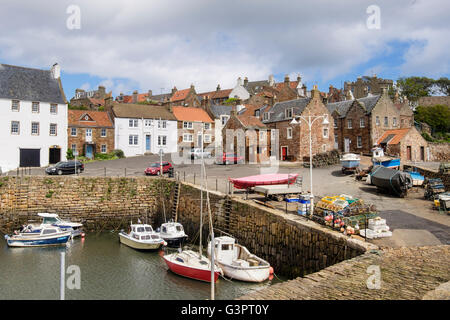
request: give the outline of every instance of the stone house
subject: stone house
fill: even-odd
[[[204,148],[208,147],[208,149],[214,149],[215,122],[213,120],[203,108],[177,106],[173,106],[173,114],[177,122],[177,137],[178,151],[184,151],[188,149],[201,147],[203,142]]]
[[[231,110],[230,118],[222,130],[222,152],[228,152],[235,153],[243,157],[247,163],[259,163],[269,161],[270,151],[270,137],[267,126],[261,122],[260,118],[247,114],[237,114],[235,107]]]
[[[205,104],[203,101],[206,100],[210,103],[209,104],[219,105],[223,103],[231,97],[230,95],[233,89],[221,89],[219,84],[216,89],[215,91],[201,93],[197,94],[204,104]]]
[[[201,106],[201,102],[199,98],[196,93],[194,85],[191,85],[189,89],[177,90],[176,86],[172,90],[172,95],[169,101],[172,105],[176,106],[180,106],[189,107],[193,108]]]
[[[56,63],[50,68],[45,70],[0,64],[0,137],[2,152],[0,159],[0,171],[4,172],[21,167],[37,167],[46,166],[66,159],[67,141],[67,101],[62,87],[60,66]]]
[[[411,128],[413,121],[413,113],[406,104],[396,105],[389,97],[385,89],[382,94],[374,96],[370,94],[362,98],[352,100],[348,100],[332,103],[328,103],[327,107],[333,117],[333,124],[335,136],[335,140],[334,144],[335,148],[342,152],[346,152],[370,154],[373,146],[377,141],[379,137],[383,135],[386,130],[405,128]]]
[[[379,78],[375,75],[371,77],[370,76],[358,77],[356,82],[345,82],[344,87],[344,91],[351,91],[354,97],[357,99],[368,96],[368,94],[377,95],[381,94],[384,88],[388,90],[393,87],[393,80]]]
[[[263,113],[263,122],[272,132],[274,129],[278,130],[278,139],[279,147],[272,145],[270,149],[277,148],[276,153],[279,152],[281,160],[295,161],[302,161],[310,156],[309,143],[309,139],[310,133],[308,124],[304,120],[300,120],[298,116],[309,117],[324,116],[329,122],[332,118],[331,114],[324,104],[322,96],[315,85],[311,92],[311,98],[303,98],[277,103],[271,108]],[[331,123],[324,123],[323,119],[317,118],[312,125],[311,131],[312,145],[312,155],[328,152],[334,149],[334,132],[331,128]],[[295,117],[298,120],[299,124],[290,124]],[[275,133],[270,135],[275,137]]]
[[[386,130],[382,136],[377,141],[377,145],[383,148],[386,154],[399,157],[402,164],[413,161],[427,161],[431,160],[431,157],[427,142],[421,135],[417,129],[414,127],[400,129]]]
[[[82,89],[76,89],[74,97],[70,101],[70,105],[73,107],[86,107],[90,110],[97,110],[101,107],[104,107],[105,103],[105,99],[112,96],[112,92],[106,93],[105,86],[98,86],[98,90],[89,91],[87,92]]]
[[[114,136],[115,138],[114,126],[109,114],[105,111],[100,111],[68,110],[68,129],[67,133],[68,137],[68,148],[78,152],[78,156],[84,156],[91,159],[98,153],[107,153],[113,151],[115,146]]]
[[[214,122],[214,126],[215,148],[220,148],[222,145],[222,130],[225,126],[230,117],[233,106],[226,105],[222,105],[210,104],[212,105],[207,105],[205,110]]]

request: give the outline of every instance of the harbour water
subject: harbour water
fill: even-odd
[[[66,268],[72,265],[79,266],[81,273],[81,289],[65,289],[65,300],[104,300],[113,299],[126,300],[130,299],[161,300],[183,300],[188,299],[201,300],[210,299],[210,284],[181,277],[169,271],[159,252],[144,252],[135,250],[119,243],[118,233],[107,232],[98,234],[87,234],[84,239],[77,238],[69,243],[67,247],[27,248],[9,248],[4,239],[0,239],[0,299],[60,299],[60,270],[61,252],[65,252],[65,262]],[[216,284],[216,299],[233,299],[251,292],[281,281],[277,278],[258,284],[226,280],[220,277]],[[71,276],[67,273],[66,280]]]

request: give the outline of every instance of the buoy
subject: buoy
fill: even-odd
[[[85,233],[83,231],[81,234],[81,237],[85,237]]]
[[[271,276],[274,272],[274,271],[273,267],[270,267],[269,269],[269,273]]]

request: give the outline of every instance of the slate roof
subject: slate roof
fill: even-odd
[[[210,109],[213,115],[217,118],[218,118],[222,115],[230,115],[232,110],[232,106],[222,105],[212,105],[211,104]]]
[[[348,111],[355,100],[344,100],[345,101],[341,101],[332,103],[328,103],[326,106],[330,112],[332,114],[335,110],[339,114],[341,118],[345,117]],[[357,101],[362,105],[368,114],[372,111],[381,96],[382,95],[377,95],[373,96],[370,96],[357,99],[356,100]]]
[[[67,104],[60,80],[53,78],[50,70],[44,70],[8,65],[0,64],[0,98],[7,99],[14,99],[28,101],[44,102],[62,104]]]
[[[288,109],[293,108],[295,116],[301,114],[312,98],[301,98],[299,99],[292,100],[276,103],[270,110],[270,115],[269,120],[264,121],[264,123],[279,122],[277,121],[289,120],[285,116],[285,111]]]
[[[152,106],[148,105],[128,104],[123,104],[115,103],[112,109],[115,117],[120,118],[134,118],[155,119],[172,120],[177,121],[176,117],[164,106]]]

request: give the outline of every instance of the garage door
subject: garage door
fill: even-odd
[[[20,167],[40,167],[40,149],[20,149]]]

